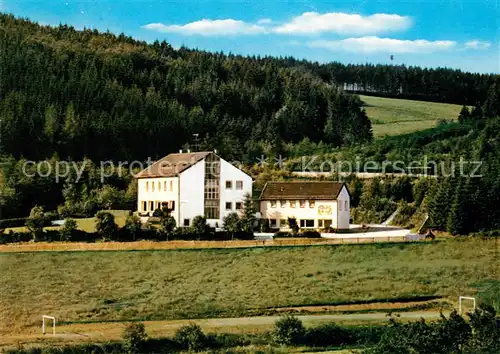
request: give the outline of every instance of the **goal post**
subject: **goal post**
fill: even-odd
[[[55,317],[44,315],[42,317],[42,332],[45,336],[46,332],[46,320],[52,320],[52,333],[54,337],[55,335],[55,331],[56,321]]]
[[[474,297],[460,296],[459,297],[459,313],[461,316],[463,312],[462,309],[462,305],[464,300],[471,301],[472,301],[473,306],[473,310],[477,309],[476,308],[476,300]]]

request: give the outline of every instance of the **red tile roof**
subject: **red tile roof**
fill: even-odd
[[[202,160],[212,152],[194,152],[192,153],[178,153],[170,154],[157,161],[137,174],[135,178],[145,178],[168,177],[173,177],[177,176],[182,172]]]
[[[320,200],[336,200],[342,188],[345,184],[344,183],[327,181],[277,181],[275,182],[267,182],[262,191],[260,197],[261,200],[288,200],[292,199],[299,200],[303,199]]]

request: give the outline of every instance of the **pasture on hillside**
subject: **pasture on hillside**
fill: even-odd
[[[361,95],[360,98],[364,103],[364,107],[369,118],[371,120],[374,137],[379,137],[403,134],[435,127],[440,120],[452,121],[457,119],[461,109],[461,105],[400,99],[387,98]]]
[[[432,243],[384,244],[266,248],[153,251],[0,253],[0,286],[2,293],[0,300],[0,316],[5,319],[0,326],[0,333],[37,325],[42,314],[54,315],[60,322],[148,320],[257,315],[268,308],[304,305],[346,303],[376,300],[386,301],[423,296],[444,296],[455,300],[458,295],[474,295],[476,290],[490,292],[484,296],[495,301],[494,287],[499,284],[496,273],[498,240],[467,239],[442,241]]]

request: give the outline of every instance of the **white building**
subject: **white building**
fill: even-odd
[[[268,219],[271,228],[288,229],[287,218],[295,218],[300,228],[308,229],[320,229],[329,227],[339,230],[344,230],[349,229],[350,221],[350,194],[345,184],[336,182],[324,181],[285,181],[281,182],[268,182],[265,186],[261,193],[260,200],[260,210],[262,217]]]
[[[204,215],[211,226],[222,226],[222,221],[225,216],[232,212],[242,211],[245,194],[252,194],[252,178],[246,173],[219,157],[213,152],[202,152],[184,153],[171,154],[161,159],[139,173],[136,177],[138,181],[138,202],[137,209],[141,217],[151,216],[158,207],[168,206],[178,226],[190,226],[194,217]]]

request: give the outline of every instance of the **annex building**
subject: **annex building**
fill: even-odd
[[[326,181],[279,181],[275,182],[268,182],[262,191],[260,197],[260,207],[261,217],[269,220],[270,227],[275,228],[286,229],[288,226],[287,222],[288,218],[295,218],[300,228],[320,229],[325,228],[331,228],[339,230],[345,230],[349,229],[350,219],[350,194],[345,184],[336,182]]]

